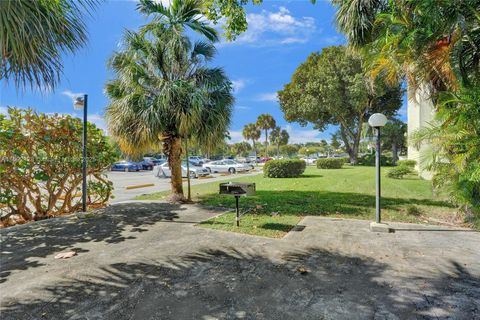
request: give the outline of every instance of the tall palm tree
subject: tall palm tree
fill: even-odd
[[[268,130],[276,127],[276,122],[274,118],[269,114],[261,114],[257,119],[257,120],[256,124],[258,128],[264,130],[265,132],[265,156],[268,157]]]
[[[270,142],[277,147],[277,156],[279,156],[280,150],[280,146],[288,144],[289,136],[288,132],[285,130],[281,130],[281,128],[280,127],[276,127],[271,131],[270,136]]]
[[[45,0],[41,1],[23,0],[1,0],[0,5],[0,48],[1,54],[0,79],[12,80],[17,87],[36,87],[41,89],[54,88],[58,81],[63,69],[62,54],[75,52],[79,48],[85,45],[87,36],[84,20],[86,14],[90,13],[97,5],[98,0]]]
[[[168,157],[171,179],[172,201],[184,201],[181,170],[182,138],[188,136],[203,145],[213,145],[224,139],[224,135],[230,123],[233,100],[231,83],[221,68],[208,68],[205,63],[212,59],[216,51],[211,42],[198,41],[193,43],[181,31],[179,25],[165,23],[159,18],[155,17],[152,22],[141,29],[138,33],[127,31],[124,37],[125,49],[114,54],[109,63],[115,74],[115,79],[107,82],[106,91],[110,101],[105,114],[110,133],[119,143],[122,149],[130,154],[139,153],[153,145],[162,143],[164,152]],[[185,18],[181,5],[192,1],[178,1],[173,2],[172,7],[177,4],[172,16],[161,15],[162,19],[176,21]],[[151,2],[143,0],[140,5]]]
[[[256,141],[260,138],[261,134],[261,130],[257,127],[255,123],[249,123],[251,124],[246,124],[243,129],[242,136],[243,134],[244,139],[248,140],[252,140],[253,149],[256,155]]]

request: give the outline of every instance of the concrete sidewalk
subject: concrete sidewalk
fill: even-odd
[[[293,231],[282,239],[256,237],[197,227],[196,223],[220,213],[193,205],[173,205],[165,203],[125,203],[109,207],[92,216],[82,218],[66,217],[1,230],[1,258],[0,287],[2,319],[313,319],[480,319],[480,234],[472,231],[407,224],[391,224],[398,230],[393,234],[370,233],[368,221],[306,217],[300,224],[306,227],[301,231]],[[73,249],[79,254],[67,260],[54,260],[55,254]]]

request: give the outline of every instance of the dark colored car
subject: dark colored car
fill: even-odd
[[[142,168],[139,165],[133,162],[127,161],[119,161],[121,162],[114,163],[111,168],[111,171],[123,171],[127,172],[134,171],[138,171]]]
[[[144,159],[144,160],[137,163],[142,170],[153,170],[153,168],[155,165],[155,164],[152,160],[146,159]]]

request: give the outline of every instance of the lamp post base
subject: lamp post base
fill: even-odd
[[[370,225],[370,231],[373,232],[389,233],[393,233],[394,231],[394,229],[388,226],[390,225],[382,223],[371,222]]]

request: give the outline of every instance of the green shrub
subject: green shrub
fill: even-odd
[[[363,156],[359,158],[358,157],[357,165],[368,166],[375,166],[375,154],[367,154]],[[393,166],[393,160],[391,156],[381,155],[380,159],[381,165],[382,166]]]
[[[404,176],[413,172],[411,168],[407,166],[403,165],[401,165],[390,169],[391,170],[387,173],[387,177],[397,179],[402,179]]]
[[[271,160],[267,162],[264,166],[264,177],[275,178],[291,178],[300,176],[305,170],[306,166],[305,161],[301,160],[287,159],[282,160]]]
[[[345,162],[346,161],[342,158],[319,158],[321,159],[317,159],[316,164],[318,169],[338,169],[342,168],[342,167]]]
[[[397,165],[400,166],[406,166],[412,168],[414,168],[416,166],[417,162],[414,160],[399,160],[398,162],[397,160]]]

